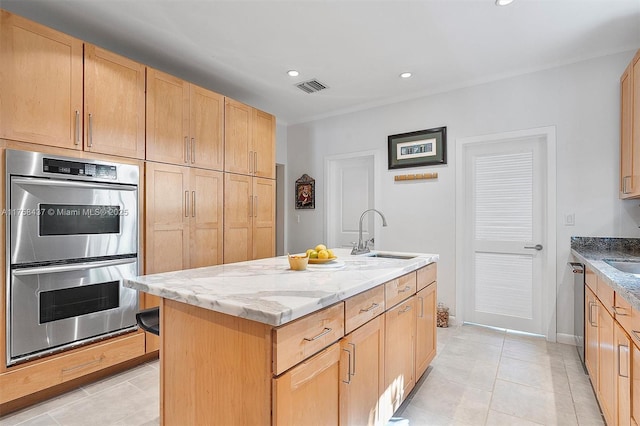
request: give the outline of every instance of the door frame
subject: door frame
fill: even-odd
[[[332,166],[341,161],[368,157],[372,157],[373,167],[374,203],[379,203],[381,199],[380,196],[380,174],[381,166],[380,162],[382,156],[379,150],[369,150],[329,156],[326,156],[324,160],[324,174],[326,178],[326,183],[324,187],[324,233],[323,238],[331,248],[335,244],[335,240],[330,234],[330,227],[335,225],[337,218],[332,217],[330,207],[332,198],[331,195],[336,193],[331,190],[335,182],[335,177],[332,172]],[[374,221],[374,233],[376,240],[376,245],[380,247],[381,242],[380,221]]]
[[[467,171],[464,167],[466,148],[472,144],[511,141],[516,144],[518,139],[537,137],[542,137],[546,146],[546,213],[543,221],[546,226],[546,244],[543,261],[541,298],[542,308],[542,321],[547,341],[553,342],[557,340],[556,308],[557,288],[556,209],[556,130],[555,126],[544,127],[456,139],[456,290],[456,313],[458,322],[464,322],[464,299],[463,294],[468,271],[465,260],[465,236],[464,227],[468,196],[465,192],[465,179]]]

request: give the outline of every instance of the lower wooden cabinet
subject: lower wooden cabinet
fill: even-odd
[[[390,417],[398,408],[415,385],[414,365],[415,355],[416,297],[412,296],[385,313],[385,378],[384,383],[385,391],[381,398],[383,415]]]
[[[384,391],[384,336],[385,332],[383,316],[378,316],[361,327],[344,337],[341,341],[342,358],[340,384],[340,425],[377,425],[386,423],[379,409],[379,400]]]
[[[598,376],[597,372],[598,364],[598,348],[599,344],[598,339],[598,304],[595,295],[591,289],[587,286],[585,289],[585,364],[591,378],[594,389],[597,389],[597,380]]]
[[[614,420],[616,417],[617,408],[616,393],[617,384],[616,359],[616,352],[614,346],[614,321],[606,308],[597,300],[598,308],[598,365],[597,372],[598,376],[596,392],[599,400],[601,409],[608,424],[616,424]]]
[[[435,281],[417,293],[416,298],[416,334],[415,357],[415,377],[417,381],[424,373],[436,354],[437,343],[436,324],[437,297],[436,283]]]
[[[616,403],[615,424],[619,426],[631,426],[631,390],[630,381],[632,368],[631,359],[632,355],[631,348],[631,341],[621,326],[616,322],[614,322],[614,345],[613,349],[615,354],[615,383]]]
[[[631,394],[629,404],[630,402],[630,409],[629,407],[631,425],[637,426],[640,425],[640,350],[636,344],[634,343],[631,348],[631,363],[630,382]]]

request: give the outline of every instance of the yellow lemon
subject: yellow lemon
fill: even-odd
[[[330,259],[334,258],[336,257],[334,253],[331,249],[327,249],[328,254]]]
[[[313,249],[307,249],[306,251],[306,255],[308,256],[314,251],[316,250]]]
[[[329,258],[329,254],[327,250],[325,249],[317,252],[317,255],[318,259],[327,259]]]
[[[309,253],[309,258],[312,259],[317,259],[318,257],[318,252],[314,250]]]
[[[320,244],[315,247],[316,252],[317,251],[326,250],[327,248],[324,244]]]

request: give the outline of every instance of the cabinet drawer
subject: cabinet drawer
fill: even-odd
[[[22,366],[11,367],[7,372],[0,375],[0,388],[4,391],[0,392],[0,403],[4,403],[54,386],[143,355],[145,350],[145,336],[142,332],[114,338],[107,341],[66,353],[50,356],[44,361]]]
[[[347,334],[384,312],[385,308],[384,286],[380,285],[367,291],[352,297],[345,301],[345,332]]]
[[[596,295],[600,300],[602,304],[612,316],[614,315],[614,311],[613,311],[615,292],[606,279],[599,277],[598,279],[597,290]]]
[[[437,263],[434,262],[422,268],[417,271],[417,291],[419,291],[426,287],[437,279]]]
[[[585,272],[585,282],[588,287],[595,293],[597,294],[597,276],[593,270],[587,267],[586,266],[584,270]]]
[[[636,339],[636,340],[640,339],[640,336],[636,337],[633,334],[633,329],[640,333],[640,327],[639,329],[637,321],[640,321],[640,317],[637,312],[635,315],[636,319],[635,328],[634,327],[634,311],[629,303],[625,300],[617,293],[615,295],[615,318],[623,328],[631,337]]]
[[[294,321],[279,328],[273,329],[273,373],[278,375],[303,360],[323,349],[344,336],[344,302],[337,304]]]
[[[392,307],[416,293],[416,271],[385,283],[385,300],[386,308],[388,309]]]

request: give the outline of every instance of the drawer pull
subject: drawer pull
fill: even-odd
[[[369,308],[365,309],[360,309],[359,313],[369,312],[379,307],[379,304],[375,303],[372,303],[372,304]]]
[[[616,316],[628,316],[628,314],[626,313],[622,313],[618,312],[618,309],[624,309],[624,308],[613,306],[611,307],[613,311]]]
[[[353,372],[352,370],[351,376],[355,376],[356,372],[356,347],[354,343],[349,343],[353,348]]]
[[[407,285],[408,286],[406,286],[402,289],[398,289],[398,293],[401,293],[411,290],[411,287]]]
[[[60,371],[64,374],[64,373],[68,373],[73,371],[79,369],[95,364],[99,364],[100,363],[106,358],[104,354],[103,353],[100,357],[100,358],[81,364],[74,366],[75,367],[64,368]]]
[[[341,381],[346,384],[350,384],[351,382],[351,375],[352,377],[351,370],[351,353],[349,350],[345,349],[342,350],[348,353],[348,366],[347,377],[347,381],[343,380]]]
[[[636,340],[640,341],[640,335],[637,333],[640,333],[639,331],[633,330],[632,329],[632,333],[633,333]]]
[[[304,340],[307,341],[314,341],[327,334],[331,332],[333,328],[329,328],[325,327],[323,331],[321,333],[314,337],[310,338],[305,337]]]
[[[625,378],[629,378],[629,346],[620,344],[618,344],[618,376]],[[620,367],[622,363],[621,360],[621,356],[622,348],[625,348],[626,354],[626,373],[624,376],[621,372],[621,368]]]
[[[409,305],[408,305],[403,309],[398,311],[398,315],[405,313],[411,310],[413,308]]]

